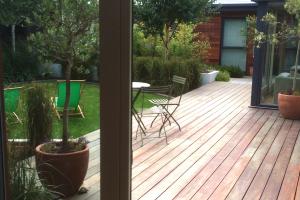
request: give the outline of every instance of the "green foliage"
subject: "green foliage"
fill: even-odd
[[[37,174],[36,170],[32,164],[32,160],[21,156],[21,160],[17,154],[15,148],[11,148],[9,159],[9,165],[10,185],[12,197],[12,200],[52,200],[56,198],[54,194],[41,185]]]
[[[204,55],[210,47],[210,43],[208,41],[204,40],[200,40],[196,39],[198,34],[198,33],[194,32],[195,26],[196,25],[190,24],[181,24],[179,25],[178,26],[178,30],[174,38],[170,43],[170,57],[181,57],[186,59],[191,57],[198,58]]]
[[[30,38],[33,43],[45,60],[49,60],[63,64],[65,68],[76,68],[72,69],[75,75],[82,76],[80,75],[86,76],[88,73],[88,69],[89,65],[97,65],[98,63],[97,58],[99,53],[98,44],[98,29],[99,29],[97,21],[98,17],[98,1],[96,0],[89,1],[81,0],[72,0],[52,1],[42,0],[42,15],[37,16],[38,21],[43,31],[38,32],[31,36]]]
[[[10,25],[16,25],[22,23],[29,23],[33,21],[34,21],[36,12],[38,12],[40,8],[40,0],[28,0],[16,1],[7,0],[3,1],[0,1],[0,5],[1,9],[0,14],[0,24],[3,25],[9,26]]]
[[[218,69],[220,69],[220,71],[227,71],[230,75],[230,77],[235,78],[241,78],[243,77],[245,73],[237,66],[222,66]]]
[[[145,81],[150,83],[153,85],[164,85],[170,83],[172,79],[173,75],[183,76],[187,78],[187,84],[186,91],[189,91],[198,87],[199,85],[199,75],[201,68],[201,64],[199,60],[193,59],[189,59],[183,60],[174,58],[167,61],[162,61],[161,58],[143,57],[134,57],[133,62],[133,68],[134,76],[133,80],[138,81]]]
[[[37,146],[42,143],[47,142],[52,138],[52,112],[50,98],[45,88],[40,86],[36,85],[28,89],[26,101],[27,109],[27,126],[28,138],[30,143],[30,147],[34,149]]]
[[[213,1],[205,0],[199,0],[195,1],[191,0],[167,0],[163,1],[159,0],[135,0],[133,10],[134,8],[134,19],[139,22],[143,22],[143,29],[146,34],[157,35],[164,35],[164,26],[167,25],[174,29],[178,24],[183,23],[197,22],[201,19],[206,18],[209,13],[213,10],[212,5]]]
[[[155,36],[159,35],[161,38],[165,52],[165,59],[168,59],[169,55],[169,44],[172,39],[176,34],[179,24],[186,23],[195,23],[205,19],[214,11],[212,4],[214,2],[210,0],[166,0],[163,1],[159,0],[135,0],[134,4],[133,11],[134,20],[140,24],[143,31],[146,35],[150,35]]]
[[[226,71],[220,71],[216,77],[216,79],[214,80],[218,81],[222,81],[226,82],[230,81],[230,74]]]
[[[133,29],[133,40],[132,47],[133,55],[136,56],[150,56],[154,57],[158,56],[162,56],[161,47],[162,46],[161,41],[158,40],[158,37],[150,35],[145,36],[145,35],[138,24],[134,24]]]
[[[17,45],[16,52],[12,54],[11,52],[11,48],[6,45],[4,47],[4,57],[3,55],[4,60],[5,82],[10,83],[12,82],[29,81],[33,80],[37,75],[38,73],[38,67],[40,64],[37,53],[31,48],[29,43],[25,41],[18,41]]]
[[[284,8],[285,6],[286,11],[290,14],[295,16],[295,17],[298,21],[298,28],[299,28],[300,23],[299,19],[300,21],[300,1],[298,0],[287,0],[285,3]],[[300,34],[300,30],[298,29],[298,30]]]
[[[177,31],[175,37],[170,41],[169,54],[169,58],[173,58],[180,57],[185,59],[194,58],[201,58],[207,51],[210,47],[209,42],[204,40],[196,40],[197,35],[194,31],[195,25],[191,24],[180,24]],[[133,55],[140,57],[146,56],[157,57],[163,57],[163,51],[164,49],[162,41],[158,39],[158,37],[150,35],[145,36],[145,35],[139,25],[135,24],[133,28]]]

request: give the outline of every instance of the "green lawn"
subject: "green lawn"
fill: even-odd
[[[81,106],[85,115],[84,119],[78,116],[70,116],[70,121],[69,128],[70,134],[72,138],[76,138],[98,129],[100,128],[100,124],[99,103],[100,91],[98,85],[94,84],[84,83],[82,89],[82,93],[80,101]],[[8,132],[9,138],[26,138],[26,123],[21,124],[11,123],[16,120],[12,116],[7,116],[8,120]],[[23,86],[20,104],[17,113],[23,121],[26,121],[26,110],[24,104],[26,90],[33,85],[29,84],[24,84],[16,86]],[[62,120],[58,120],[53,112],[53,138],[60,138],[62,131]],[[43,82],[37,84],[43,85],[49,92],[50,96],[55,96],[56,92],[56,86],[55,82]],[[137,108],[141,106],[142,102],[141,95],[135,104]],[[148,95],[144,98],[151,98],[153,95]],[[149,103],[144,106],[149,108],[151,105]]]

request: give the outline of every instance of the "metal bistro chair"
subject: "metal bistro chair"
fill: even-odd
[[[167,117],[162,106],[154,104],[153,102],[161,102],[166,104],[169,103],[170,97],[169,95],[171,86],[169,85],[166,86],[161,86],[145,88],[141,88],[141,93],[142,103],[141,107],[138,112],[138,116],[141,122],[142,122],[142,118],[147,117],[154,117],[155,119],[159,117],[159,115],[163,124],[165,118]],[[138,134],[139,129],[141,129],[141,137],[142,147],[143,145],[143,135],[147,136],[146,135],[147,129],[145,125],[144,124],[139,126],[136,132],[136,139]],[[150,109],[148,105],[146,109],[145,107],[146,102],[147,103],[152,105],[152,106]],[[166,143],[167,141],[167,137],[165,129],[164,128],[164,132],[166,139]],[[161,135],[161,131],[163,127],[162,126],[159,132],[159,138]],[[154,123],[151,123],[151,128],[153,124]]]
[[[182,97],[186,84],[186,78],[174,75],[172,81],[172,83],[169,95],[169,101],[166,102],[155,99],[148,100],[152,103],[158,107],[162,108],[162,110],[164,117],[163,123],[159,131],[161,133],[162,130],[165,126],[168,122],[171,126],[171,121],[175,122],[179,128],[181,132],[181,128],[179,124],[175,118],[174,119],[174,114],[180,105]],[[151,125],[152,126],[154,122],[157,118],[160,115],[157,115],[152,122]]]

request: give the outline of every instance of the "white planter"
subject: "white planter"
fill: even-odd
[[[204,85],[212,82],[216,80],[215,79],[217,75],[219,72],[220,71],[210,71],[212,72],[205,73],[201,73],[201,85]]]

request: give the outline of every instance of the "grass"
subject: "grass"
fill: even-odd
[[[100,102],[99,104],[100,92],[99,88],[97,84],[84,83],[82,86],[82,92],[80,102],[82,108],[86,118],[82,118],[79,116],[69,116],[69,131],[72,138],[76,138],[96,130],[100,128]],[[8,123],[7,125],[8,131],[8,136],[10,139],[21,138],[26,138],[26,109],[24,104],[25,100],[25,96],[26,90],[32,86],[32,84],[19,84],[16,86],[23,86],[21,98],[19,107],[17,113],[25,123],[21,124],[14,123],[12,122],[16,120],[13,116],[7,115],[7,119]],[[53,138],[61,138],[62,130],[62,120],[58,120],[53,111],[53,130],[52,132]],[[55,96],[56,92],[56,82],[41,82],[40,84],[48,90],[50,96]],[[142,100],[140,95],[135,105],[137,108],[142,106]],[[148,95],[144,98],[148,99],[152,97],[152,95]],[[147,103],[144,107],[151,107],[151,104]]]

